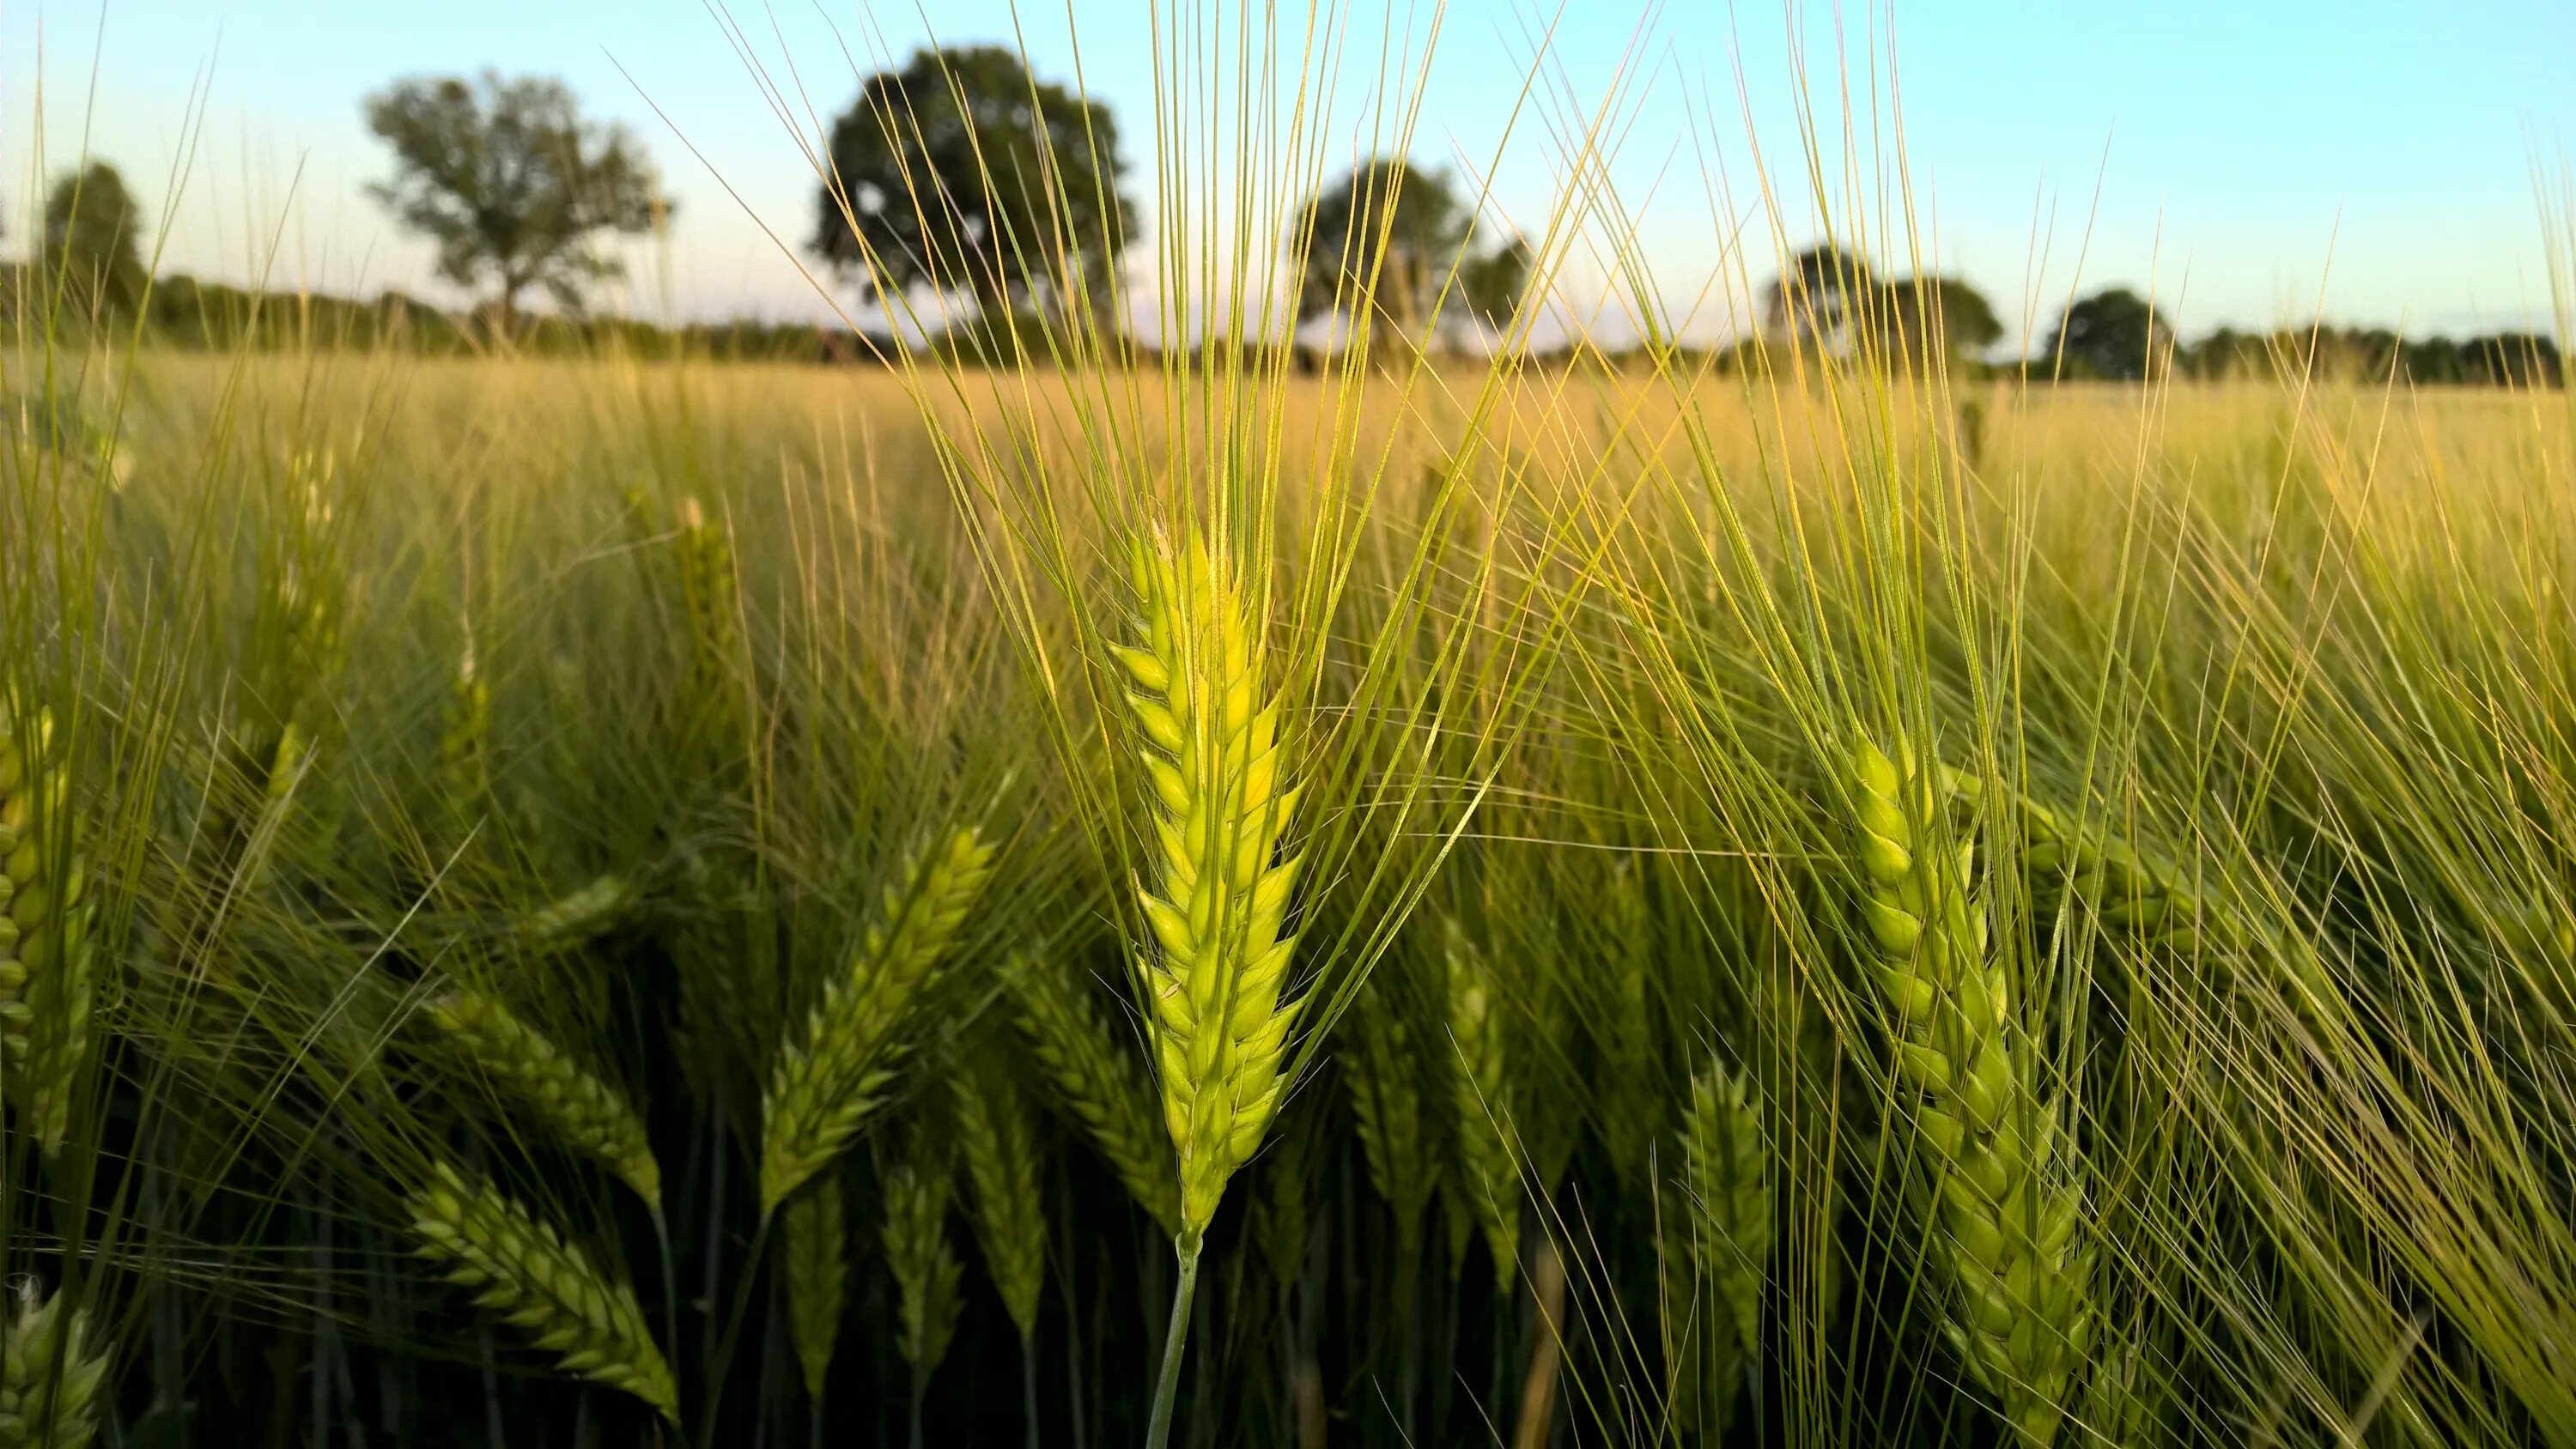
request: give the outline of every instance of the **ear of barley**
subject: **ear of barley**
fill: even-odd
[[[600,1273],[585,1253],[489,1183],[441,1163],[428,1184],[409,1198],[413,1232],[423,1257],[443,1267],[449,1280],[474,1292],[476,1303],[530,1334],[537,1349],[558,1355],[562,1369],[632,1394],[677,1423],[677,1393],[671,1372],[647,1328],[631,1282]]]
[[[1024,1342],[1033,1338],[1045,1270],[1046,1230],[1039,1178],[1042,1163],[1037,1136],[1022,1090],[999,1065],[987,1059],[956,1073],[953,1102],[956,1138],[971,1189],[971,1215],[990,1276]]]
[[[1408,1015],[1372,980],[1363,987],[1348,1018],[1350,1040],[1338,1063],[1351,1102],[1355,1127],[1372,1185],[1395,1216],[1400,1263],[1410,1263],[1420,1245],[1426,1208],[1437,1185],[1436,1159],[1427,1142],[1417,1052]]]
[[[1876,957],[1869,969],[1885,1001],[1899,1078],[1912,1091],[1915,1131],[1930,1176],[1922,1207],[1931,1257],[1947,1274],[1952,1301],[1946,1333],[2023,1442],[2044,1446],[2054,1439],[2091,1340],[2090,1249],[2078,1224],[2083,1204],[2078,1168],[2054,1103],[2041,1098],[2038,1067],[2019,1036],[2010,976],[1990,954],[1985,910],[1975,897],[1969,848],[1944,849],[1936,785],[1903,749],[1896,760],[1864,741],[1854,748],[1849,764],[1866,892],[1861,905]]]
[[[1507,1290],[1517,1273],[1521,1183],[1507,1131],[1512,1120],[1506,1072],[1506,1049],[1490,966],[1453,917],[1444,921],[1442,947],[1447,1021],[1451,1052],[1449,1079],[1454,1155],[1464,1192],[1487,1242],[1498,1285]]]
[[[1266,693],[1262,630],[1230,565],[1195,541],[1176,550],[1138,547],[1133,563],[1145,643],[1116,651],[1129,681],[1129,714],[1152,791],[1154,846],[1138,898],[1152,937],[1140,965],[1154,1027],[1164,1118],[1179,1160],[1182,1237],[1193,1245],[1213,1215],[1229,1177],[1256,1149],[1278,1105],[1281,1063],[1303,1003],[1283,997],[1296,938],[1283,929],[1300,867],[1280,849],[1295,803],[1278,701]]]
[[[95,1342],[87,1315],[57,1295],[45,1296],[31,1279],[22,1283],[0,1317],[0,1420],[0,1449],[85,1449],[93,1440],[109,1362],[105,1346]]]
[[[848,1226],[844,1192],[838,1175],[826,1173],[792,1195],[780,1209],[781,1255],[779,1270],[783,1279],[790,1335],[811,1401],[821,1401],[849,1297]]]
[[[615,928],[637,902],[637,889],[625,876],[606,873],[576,890],[543,905],[520,921],[517,932],[522,944],[536,951],[568,951],[579,947]]]
[[[652,1208],[660,1210],[660,1172],[641,1119],[619,1091],[585,1069],[496,997],[479,991],[458,990],[428,1006],[428,1019],[490,1082],[539,1119],[564,1146],[595,1159],[623,1180]]]
[[[2103,922],[2141,944],[2190,955],[2205,951],[2220,953],[2280,972],[2292,987],[2294,1007],[2313,1018],[2335,999],[2335,989],[2314,946],[2297,932],[2260,926],[2240,912],[2206,897],[2183,866],[2120,839],[2099,821],[2080,827],[2041,801],[2018,796],[2020,822],[2028,842],[2023,864],[2042,881],[2061,881],[2098,912]],[[1974,776],[1943,766],[1942,781],[1949,794],[1972,805],[1983,804],[1985,788]]]
[[[464,651],[446,703],[438,754],[438,783],[442,802],[460,824],[471,820],[489,791],[488,742],[490,730],[491,692],[478,670],[475,653],[470,642]]]
[[[763,1207],[769,1211],[825,1167],[849,1142],[886,1090],[913,1005],[934,978],[954,938],[991,876],[993,852],[971,827],[953,831],[910,863],[886,892],[880,920],[870,927],[846,969],[826,985],[797,1039],[781,1047],[765,1099],[761,1183]]]
[[[0,1080],[24,1130],[48,1156],[59,1152],[69,1132],[72,1104],[89,1067],[97,985],[87,870],[70,795],[69,770],[53,751],[51,714],[0,707],[0,732],[24,727],[25,735],[0,739]]]
[[[1169,1233],[1180,1230],[1179,1188],[1169,1137],[1158,1117],[1151,1086],[1131,1053],[1119,1050],[1107,1022],[1062,974],[1025,962],[1013,971],[1016,1022],[1036,1064],[1064,1108],[1076,1120],[1136,1201]]]
[[[1773,1235],[1768,1153],[1763,1138],[1760,1108],[1745,1075],[1714,1066],[1694,1076],[1680,1134],[1681,1161],[1669,1224],[1680,1240],[1671,1258],[1688,1264],[1691,1280],[1685,1293],[1675,1295],[1681,1305],[1694,1305],[1692,1341],[1683,1346],[1685,1373],[1676,1400],[1712,1436],[1723,1434],[1747,1375],[1758,1365],[1761,1310]]]
[[[737,615],[738,591],[734,558],[724,526],[708,519],[696,498],[684,499],[675,545],[683,605],[691,632],[689,680],[685,697],[700,713],[694,722],[702,743],[721,745],[733,723],[738,684],[736,672],[742,647]]]
[[[1633,861],[1622,861],[1614,871],[1605,910],[1608,927],[1602,968],[1590,978],[1599,998],[1593,1016],[1602,1031],[1601,1065],[1605,1076],[1604,1141],[1623,1182],[1643,1184],[1649,1175],[1646,1166],[1653,1142],[1663,1131],[1662,1115],[1667,1088],[1658,1078],[1653,1020],[1650,915],[1642,872]]]
[[[888,1171],[883,1184],[885,1214],[882,1241],[891,1275],[897,1285],[900,1311],[899,1349],[907,1363],[923,1378],[935,1372],[944,1358],[963,1303],[959,1290],[962,1267],[950,1244],[946,1226],[950,1201],[952,1163],[927,1132],[918,1132],[910,1151]]]

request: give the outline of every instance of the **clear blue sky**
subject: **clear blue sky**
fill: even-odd
[[[2517,323],[2546,312],[2548,292],[2531,167],[2576,155],[2576,5],[2566,0],[1916,0],[1888,13],[1805,5],[1795,22],[1813,95],[1838,114],[1836,23],[1856,72],[1877,60],[1878,104],[1885,107],[1889,32],[1921,243],[1993,296],[2010,321],[2044,326],[2070,283],[2154,285],[2188,330],[2304,319],[2319,302],[2336,318],[2444,332]],[[648,140],[682,209],[666,259],[636,252],[637,306],[695,316],[816,316],[821,304],[754,218],[798,244],[812,231],[812,173],[709,10],[695,0],[111,0],[37,0],[0,4],[0,156],[11,248],[21,247],[35,176],[77,155],[86,111],[91,151],[121,167],[154,216],[173,216],[167,266],[240,280],[275,246],[274,279],[332,290],[434,289],[423,249],[399,235],[361,190],[387,166],[358,119],[361,97],[399,75],[494,68],[563,76],[600,117],[625,121]],[[1478,172],[1512,132],[1493,181],[1497,209],[1535,226],[1557,196],[1565,146],[1550,130],[1627,79],[1609,170],[1663,290],[1684,311],[1721,259],[1727,228],[1750,219],[1755,278],[1768,274],[1771,243],[1755,203],[1753,139],[1780,184],[1793,245],[1810,239],[1812,203],[1797,157],[1790,14],[1780,5],[1595,1],[1556,12],[1491,0],[1452,0],[1428,75],[1415,153]],[[870,8],[802,5],[736,9],[775,80],[791,59],[825,121],[857,92],[851,61],[906,53],[936,28],[942,41],[1010,41],[1015,22],[1000,0],[948,0]],[[1122,117],[1133,161],[1146,162],[1154,100],[1146,3],[1073,3],[1088,89]],[[1420,36],[1431,9],[1348,8],[1332,133],[1349,150],[1387,32]],[[1035,4],[1017,28],[1041,76],[1071,80],[1067,10]],[[208,97],[182,204],[170,212],[168,182],[200,76]],[[1544,104],[1512,114],[1548,26]],[[1599,263],[1578,254],[1567,289],[1598,287]],[[1702,330],[1723,325],[1714,302],[1699,308]]]

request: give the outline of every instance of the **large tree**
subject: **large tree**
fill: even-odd
[[[1888,355],[1896,362],[1920,368],[1989,349],[2003,336],[2003,328],[1989,301],[1975,287],[1955,277],[1906,277],[1886,284],[1880,294]]]
[[[1115,119],[1105,106],[1032,76],[1014,50],[986,46],[918,51],[901,70],[876,73],[833,127],[811,250],[872,300],[917,288],[972,295],[988,319],[1028,307],[1099,311],[1108,303],[1113,267],[1127,243],[1124,167]]]
[[[503,330],[515,329],[520,295],[540,286],[568,310],[580,310],[587,286],[622,274],[622,263],[593,245],[600,234],[639,234],[670,213],[641,144],[623,128],[585,122],[569,89],[551,78],[504,78],[488,70],[474,83],[458,77],[408,79],[366,100],[368,128],[394,150],[398,169],[394,181],[370,186],[370,193],[437,246],[439,275],[463,288],[488,291]]]
[[[2075,375],[2117,380],[2138,380],[2166,375],[2174,348],[2174,332],[2150,302],[2125,287],[2111,287],[2072,303],[2063,313],[2047,352]]]
[[[1766,286],[1762,295],[1762,325],[1767,332],[1789,341],[1811,341],[1827,345],[1840,344],[1856,315],[1879,286],[1865,258],[1829,243],[1810,247],[1792,257],[1777,278]]]
[[[1518,304],[1532,271],[1531,250],[1518,234],[1506,233],[1492,245],[1476,245],[1474,212],[1445,176],[1391,156],[1365,162],[1308,201],[1292,222],[1284,246],[1298,283],[1297,312],[1301,322],[1328,315],[1369,316],[1372,326],[1417,343],[1436,334],[1443,291],[1482,326],[1500,327]]]
[[[45,206],[41,264],[56,271],[65,305],[94,315],[128,316],[140,305],[148,277],[140,255],[140,237],[144,224],[142,212],[114,167],[94,161],[78,171],[62,175],[49,192]]]

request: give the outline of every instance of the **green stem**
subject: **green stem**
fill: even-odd
[[[1158,1379],[1147,1434],[1146,1449],[1166,1449],[1168,1440],[1193,1299],[1201,1242],[1195,1231],[1175,1238],[1175,1250],[1180,1272],[1165,1341],[1163,1362]]]
[[[1037,1342],[1034,1332],[1022,1335],[1023,1389],[1024,1413],[1027,1449],[1040,1449],[1041,1441],[1038,1396]]]

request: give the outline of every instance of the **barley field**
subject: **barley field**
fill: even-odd
[[[15,357],[118,417],[112,442],[15,432],[0,487],[0,847],[7,1325],[0,1444],[1282,1444],[2576,1444],[2576,857],[2576,418],[2561,391],[2425,391],[2384,382],[2028,388],[1819,368],[1752,379],[1673,370],[849,370],[694,363],[126,352],[103,346]]]

